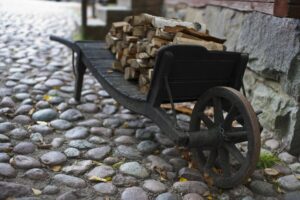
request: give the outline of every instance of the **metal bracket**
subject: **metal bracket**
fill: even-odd
[[[78,72],[77,70],[79,69],[80,57],[80,52],[74,51],[72,48],[72,65],[73,75],[74,73],[75,77],[78,77]],[[75,54],[76,56],[76,64],[75,61]]]
[[[171,91],[168,80],[168,77],[166,76],[164,76],[164,79],[166,88],[168,95],[168,97],[170,101],[172,112],[172,120],[176,129],[180,128],[179,127],[178,122],[177,124],[176,112],[174,103]]]
[[[72,66],[73,72],[76,77],[78,76],[78,72],[77,71],[79,67],[80,57],[80,50],[76,43],[76,42],[71,41],[60,37],[51,35],[50,38],[50,40],[58,42],[68,47],[72,50]],[[76,55],[76,64],[75,61],[75,53]]]

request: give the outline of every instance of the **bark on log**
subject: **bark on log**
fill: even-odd
[[[195,45],[199,45],[204,47],[208,49],[209,50],[215,50],[222,51],[224,50],[224,46],[221,44],[216,43],[202,40],[195,40],[187,38],[181,37],[175,37],[173,43],[176,44],[184,44]]]

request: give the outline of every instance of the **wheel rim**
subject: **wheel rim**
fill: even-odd
[[[202,172],[207,173],[213,178],[213,185],[223,188],[231,188],[244,182],[252,173],[255,169],[260,150],[260,137],[259,124],[255,113],[246,98],[237,91],[231,88],[223,87],[216,87],[209,90],[199,99],[194,108],[193,111],[190,124],[190,131],[198,131],[202,128],[207,129],[220,128],[220,137],[213,147],[204,146],[192,149],[192,153],[198,167]]]

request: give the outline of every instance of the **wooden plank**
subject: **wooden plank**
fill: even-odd
[[[96,50],[100,50],[103,43],[93,42],[95,43],[81,42],[80,41],[79,45],[82,51],[83,60],[87,66],[93,74],[98,80],[103,80],[109,84],[111,88],[118,90],[118,92],[127,96],[131,98],[143,101],[146,101],[146,95],[139,91],[139,89],[136,84],[133,83],[129,81],[124,80],[123,75],[122,73],[117,72],[113,71],[112,73],[111,68],[112,64],[114,61],[113,60],[91,59],[87,57],[95,48],[92,47],[97,46],[99,47]],[[106,51],[109,52],[109,50]]]
[[[106,50],[87,50],[88,54],[87,57],[90,59],[96,58],[101,59],[108,59],[110,60],[114,58],[114,55],[110,52]]]
[[[76,44],[80,45],[81,49],[85,49],[92,50],[92,49],[107,50],[107,46],[105,42],[91,41],[93,42],[89,41],[76,41]]]

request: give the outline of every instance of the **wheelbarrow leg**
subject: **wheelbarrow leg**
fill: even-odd
[[[80,60],[77,64],[76,69],[77,73],[76,73],[75,90],[75,92],[74,97],[77,102],[80,102],[82,87],[84,75],[86,70],[86,67]]]

